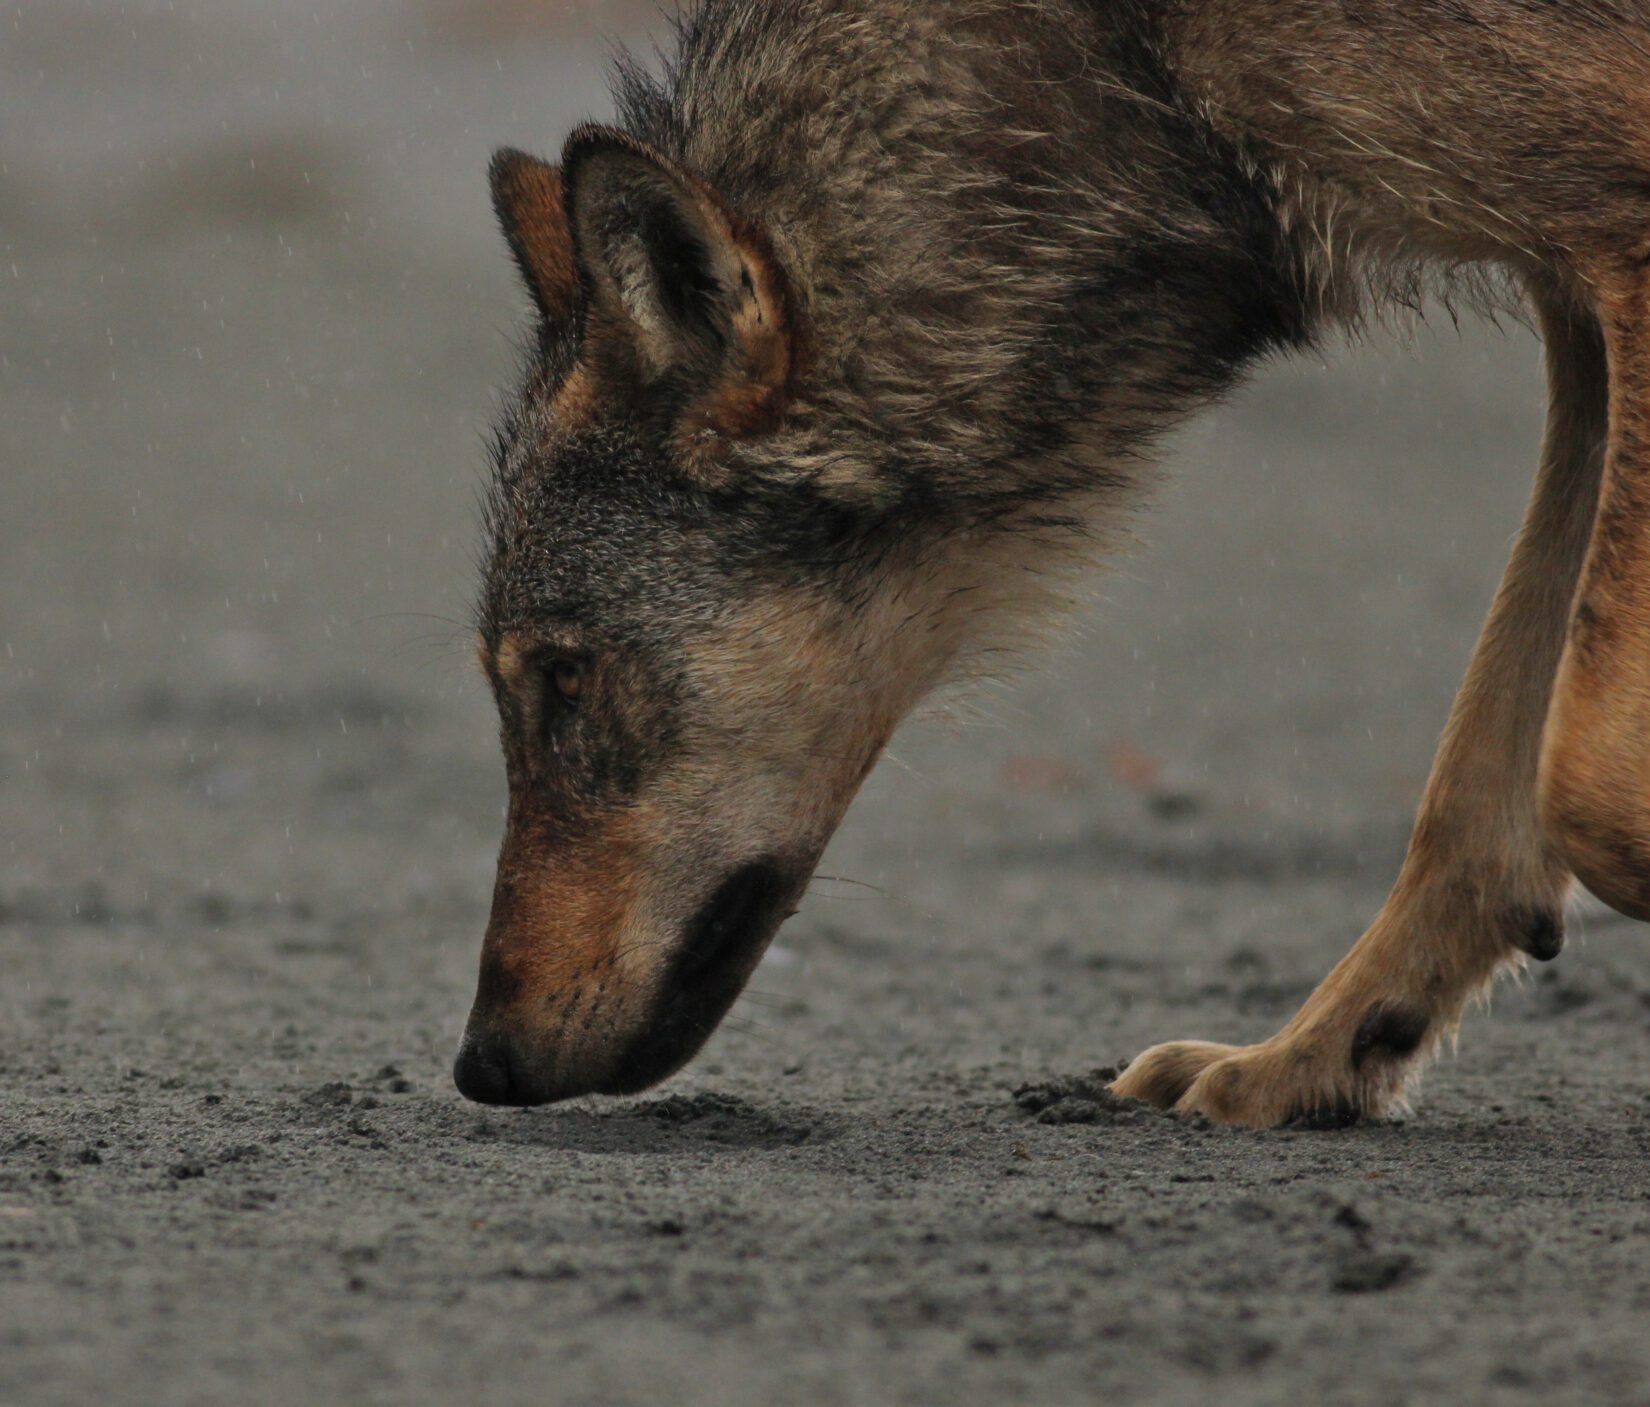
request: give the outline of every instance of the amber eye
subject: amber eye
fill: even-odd
[[[569,708],[575,708],[578,704],[583,690],[585,670],[581,663],[561,658],[551,664],[548,673],[551,686],[562,704]]]

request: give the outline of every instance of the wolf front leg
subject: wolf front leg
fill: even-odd
[[[1566,653],[1566,631],[1588,547],[1605,452],[1608,385],[1604,344],[1594,315],[1545,282],[1534,294],[1545,340],[1550,405],[1540,470],[1525,522],[1443,735],[1400,876],[1372,926],[1280,1032],[1260,1045],[1239,1047],[1184,1041],[1154,1047],[1134,1060],[1113,1087],[1117,1093],[1222,1122],[1266,1126],[1288,1122],[1341,1123],[1382,1113],[1403,1098],[1427,1059],[1455,1029],[1466,1003],[1511,962],[1556,957],[1562,943],[1562,905],[1570,880],[1571,850],[1549,839],[1540,786],[1543,728],[1562,657],[1565,699],[1590,688],[1574,637]],[[1636,650],[1636,675],[1622,661],[1623,687],[1639,686],[1635,763],[1650,746],[1644,720],[1650,699],[1650,569],[1639,568],[1640,634],[1619,646]],[[1585,775],[1599,757],[1598,718],[1567,704],[1560,732],[1579,761],[1576,769],[1560,763],[1557,776]],[[1638,486],[1640,558],[1650,556],[1650,469],[1647,463]],[[1604,573],[1596,548],[1588,581]],[[1650,771],[1639,768],[1640,797]]]

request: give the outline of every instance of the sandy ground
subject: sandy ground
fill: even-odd
[[[1283,1020],[1379,905],[1450,696],[1516,522],[1539,427],[1538,359],[1525,334],[1468,329],[1274,372],[1185,437],[1144,547],[1101,585],[1083,638],[1020,685],[906,732],[847,823],[808,902],[702,1059],[653,1097],[504,1113],[463,1104],[449,1084],[500,833],[501,767],[466,636],[481,438],[520,307],[482,195],[486,151],[500,141],[552,149],[571,120],[601,109],[599,28],[635,33],[637,11],[619,6],[34,3],[0,14],[0,1403],[296,1402],[815,1403],[1650,1402],[1650,946],[1632,926],[1583,903],[1564,957],[1475,1017],[1408,1120],[1333,1134],[1214,1132],[1155,1117],[1075,1123],[1012,1096],[1178,1035],[1257,1039]]]

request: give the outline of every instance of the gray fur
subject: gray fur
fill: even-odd
[[[882,563],[883,542],[1009,520],[1015,528],[1094,532],[1096,498],[1130,502],[1157,437],[1261,354],[1304,340],[1315,303],[1307,263],[1284,236],[1273,195],[1228,145],[1195,119],[1170,83],[1151,5],[904,3],[895,0],[711,0],[684,22],[679,52],[661,83],[626,64],[617,87],[624,128],[701,175],[770,234],[799,294],[810,368],[800,401],[778,433],[733,448],[738,489],[723,502],[676,503],[673,539],[697,512],[734,563],[791,580],[809,570],[840,580]],[[564,525],[585,510],[602,522],[607,551],[631,559],[657,549],[673,466],[643,434],[626,442],[616,426],[546,466],[518,441],[573,355],[571,330],[554,330],[505,434],[494,539],[509,561],[489,577],[482,622],[493,627],[552,603],[560,581],[532,582],[507,531],[557,534],[557,560],[571,556]],[[584,470],[589,462],[651,464],[651,476]],[[623,599],[657,598],[663,584],[625,586]],[[585,577],[611,579],[615,564],[596,554]]]

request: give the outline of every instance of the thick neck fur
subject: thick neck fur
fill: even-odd
[[[1154,439],[1187,410],[1227,387],[1244,362],[1307,335],[1307,271],[1284,235],[1267,189],[1191,111],[1165,69],[1155,4],[1059,0],[708,0],[684,23],[680,53],[660,85],[627,73],[620,94],[628,126],[713,182],[739,210],[765,225],[796,283],[807,331],[805,395],[780,438],[751,448],[763,465],[836,496],[888,505],[916,500],[977,520],[1068,499],[1127,494]]]
[[[904,581],[889,618],[926,620],[920,659],[900,664],[915,697],[948,674],[989,672],[1024,643],[1026,625],[1063,616],[1075,570],[1124,539],[1159,437],[1191,410],[1226,390],[1248,362],[1308,338],[1319,297],[1265,180],[1198,116],[1171,76],[1160,29],[1164,0],[707,0],[683,22],[679,52],[659,81],[626,68],[618,92],[625,126],[713,184],[736,209],[765,228],[793,283],[804,330],[802,396],[778,432],[733,451],[774,499],[774,546],[797,560],[837,560],[835,594],[852,613],[877,595],[867,579]],[[832,545],[808,541],[816,525],[846,517],[853,526]],[[863,638],[886,671],[892,637],[871,628]]]

